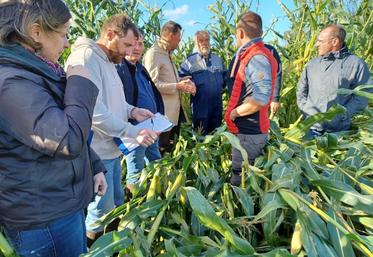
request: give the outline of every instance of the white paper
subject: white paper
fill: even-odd
[[[148,129],[157,132],[164,132],[168,131],[174,126],[172,122],[169,121],[166,117],[159,113],[156,113],[153,117],[145,120],[134,126],[137,128],[142,129]],[[125,154],[127,154],[131,152],[136,149],[139,145],[135,139],[131,138],[124,138],[122,141],[121,139],[122,145],[118,145],[119,149]],[[117,140],[116,143],[118,144]]]

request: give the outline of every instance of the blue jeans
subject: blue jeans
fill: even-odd
[[[139,173],[140,173],[145,166],[145,162],[149,162],[160,159],[161,157],[160,151],[159,148],[158,139],[155,143],[146,148],[140,146],[126,156],[127,173],[126,180],[127,184],[135,184],[138,180]]]
[[[53,222],[46,227],[39,229],[19,231],[11,228],[5,227],[5,233],[20,256],[29,257],[77,257],[81,254],[87,251],[84,218],[83,210],[70,214]]]
[[[312,129],[309,129],[305,136],[304,135],[304,139],[311,140],[316,138],[317,137],[321,136],[326,132],[324,131]]]
[[[108,185],[106,193],[104,196],[95,196],[94,201],[90,203],[87,209],[86,225],[87,231],[93,232],[95,233],[103,231],[104,227],[102,226],[92,225],[97,221],[103,216],[112,210],[116,207],[124,203],[124,192],[123,187],[121,181],[121,168],[120,161],[119,157],[111,160],[104,160],[102,161],[107,171],[105,175],[106,180]]]

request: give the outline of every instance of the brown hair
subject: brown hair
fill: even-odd
[[[15,43],[24,43],[37,50],[41,49],[42,45],[36,42],[29,36],[27,32],[31,25],[38,24],[44,32],[57,31],[59,27],[67,22],[71,19],[71,15],[67,6],[62,0],[6,0],[0,2],[0,45],[5,45]]]
[[[161,34],[162,36],[166,36],[171,33],[171,34],[175,35],[176,34],[180,31],[182,30],[182,29],[181,25],[173,21],[167,21],[163,26],[161,30]]]
[[[108,30],[112,30],[116,33],[123,37],[126,36],[129,30],[132,30],[136,38],[137,36],[138,38],[138,29],[136,25],[131,20],[128,15],[124,14],[118,14],[112,16],[105,20],[102,26],[101,31],[101,36],[104,36]]]
[[[261,17],[257,13],[249,11],[249,12],[244,13],[240,18],[237,24],[236,29],[240,28],[244,30],[246,36],[250,37],[251,38],[261,37],[263,32],[262,29],[262,21]]]

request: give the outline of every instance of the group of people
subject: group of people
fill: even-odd
[[[133,190],[139,173],[148,161],[160,159],[163,153],[171,150],[184,115],[181,105],[180,93],[190,93],[194,129],[205,135],[220,127],[223,117],[230,132],[236,135],[247,152],[251,165],[261,153],[268,139],[269,125],[268,112],[274,113],[280,106],[279,101],[282,72],[280,57],[274,48],[263,43],[262,18],[254,12],[243,13],[236,25],[236,40],[239,48],[226,71],[222,58],[211,52],[209,32],[197,31],[194,37],[196,52],[187,57],[178,70],[170,55],[180,44],[182,27],[174,21],[165,22],[160,37],[141,59],[144,51],[144,35],[127,15],[119,14],[107,18],[103,24],[97,41],[80,36],[72,46],[64,69],[57,64],[60,56],[69,45],[67,40],[71,18],[70,10],[62,0],[7,0],[0,2],[0,224],[20,256],[78,256],[102,234],[104,228],[97,223],[102,216],[124,202],[120,159],[122,155],[117,143],[133,137],[140,146],[125,157],[127,169],[126,185],[129,191]],[[345,44],[346,31],[340,25],[330,25],[322,30],[316,44],[320,56],[310,61],[306,66],[298,86],[297,103],[305,117],[328,110],[332,104],[338,103],[346,107],[347,111],[329,123],[315,124],[309,132],[310,136],[349,129],[352,117],[367,105],[366,99],[353,95],[343,96],[335,93],[338,88],[354,88],[359,85],[371,83],[369,70],[365,62],[349,52]],[[175,126],[169,131],[164,133],[136,127],[137,123],[152,117],[157,112],[166,115]],[[239,185],[241,180],[242,157],[239,151],[232,149],[232,185]],[[224,87],[228,87],[229,99],[227,108],[223,116],[222,93]]]

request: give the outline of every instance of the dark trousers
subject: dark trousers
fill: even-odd
[[[180,125],[181,123],[186,121],[183,110],[180,106],[180,111],[179,115],[178,124],[175,126],[169,131],[161,133],[159,137],[159,145],[162,156],[166,153],[170,153],[173,149],[176,140],[180,133]]]
[[[210,115],[210,116],[203,118],[193,118],[193,129],[200,132],[204,135],[206,135],[210,133],[215,129],[220,126],[221,126],[222,118],[222,116],[220,115]]]

